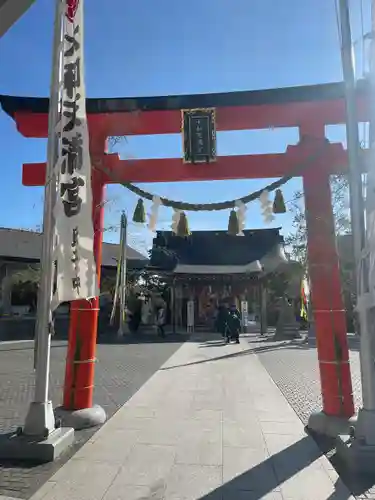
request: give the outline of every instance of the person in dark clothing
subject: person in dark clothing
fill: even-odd
[[[226,328],[226,343],[229,343],[232,338],[239,345],[239,336],[241,325],[240,313],[234,304],[229,309],[227,313]]]
[[[129,324],[129,330],[133,333],[137,333],[142,319],[142,301],[137,298],[134,304],[133,310],[130,315]]]
[[[159,336],[163,338],[166,336],[165,333],[164,327],[166,322],[166,309],[164,305],[160,305],[158,309],[157,308],[156,319],[156,323],[158,334]]]
[[[216,319],[216,328],[217,332],[221,334],[224,338],[225,336],[226,326],[227,314],[227,310],[226,305],[222,304],[218,306],[218,311]]]

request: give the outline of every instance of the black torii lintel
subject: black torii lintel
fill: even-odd
[[[331,100],[344,99],[345,95],[345,89],[343,81],[324,84],[271,89],[220,93],[147,97],[103,98],[87,98],[86,105],[88,114],[132,112],[133,111],[157,111],[201,108],[238,107],[245,106],[289,104],[299,102],[327,101]],[[2,109],[12,118],[16,112],[24,112],[40,114],[48,113],[48,107],[49,99],[41,97],[20,97],[4,95],[0,95],[0,102]],[[357,96],[366,96],[369,92],[369,84],[364,80],[359,80],[357,84]]]

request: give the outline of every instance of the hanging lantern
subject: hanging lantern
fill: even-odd
[[[232,210],[231,210],[228,223],[228,234],[235,236],[239,233],[239,223],[237,215],[237,213],[234,209]]]
[[[185,212],[180,212],[180,215],[177,227],[177,236],[182,237],[186,237],[190,235],[187,216],[186,216]]]
[[[142,223],[142,224],[146,222],[144,203],[142,198],[139,198],[133,216],[133,222],[138,223]]]
[[[277,189],[275,193],[275,196],[273,206],[273,213],[276,214],[281,214],[286,213],[286,208],[283,195],[281,189]]]

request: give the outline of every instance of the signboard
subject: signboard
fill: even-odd
[[[194,305],[195,307],[194,301],[189,300],[187,303],[187,330],[190,331],[194,331]]]
[[[248,326],[249,317],[248,316],[248,305],[247,301],[241,301],[241,311],[242,327],[244,331],[247,326]]]
[[[182,110],[182,123],[183,145],[183,159],[184,163],[208,163],[216,161],[216,113],[214,108],[207,108],[203,109]]]

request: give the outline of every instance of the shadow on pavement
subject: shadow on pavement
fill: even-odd
[[[246,334],[241,337],[241,343],[255,344],[265,344],[263,345],[258,345],[241,351],[191,362],[189,363],[163,368],[163,370],[168,370],[181,367],[195,365],[239,357],[259,353],[283,350],[301,350],[316,349],[316,339],[309,339],[307,343],[304,339],[300,339],[280,341],[276,341],[268,336],[264,338]],[[213,339],[207,340],[207,334],[196,334],[191,337],[187,335],[185,341],[200,342],[199,347],[202,349],[207,348],[228,346],[222,338],[218,338],[216,334]],[[357,340],[354,340],[349,343],[351,344],[360,346]],[[353,349],[350,344],[350,349]]]
[[[291,341],[286,341],[281,343],[277,344],[262,346],[252,347],[238,352],[234,352],[229,354],[225,354],[221,356],[214,357],[173,366],[162,368],[162,370],[167,370],[189,366],[191,366],[228,359],[235,358],[243,356],[256,354],[261,352],[270,351],[274,351],[282,349],[298,349],[302,348],[298,345],[291,344]],[[234,346],[237,344],[227,344],[221,340],[213,340],[204,343],[200,345],[200,348],[215,347]],[[197,341],[197,339],[193,339],[193,341]]]
[[[366,498],[373,498],[373,494],[375,483],[375,474],[353,474],[343,461],[337,456],[335,446],[335,439],[322,435],[318,435],[311,432],[311,435],[315,440],[320,449],[327,457],[330,461],[345,484],[355,497]],[[371,494],[368,493],[370,489]]]
[[[250,499],[255,500],[262,499],[268,494],[278,489],[280,485],[306,468],[324,454],[314,445],[309,436],[305,436],[301,440],[278,453],[233,479],[215,490],[200,498],[200,500],[237,499],[241,493],[248,493]],[[338,481],[335,485],[335,490],[328,500],[345,500],[349,498],[348,492],[342,482]],[[297,496],[297,493],[303,485],[303,480],[300,480],[296,483],[293,498]],[[316,496],[320,498],[318,492]]]

